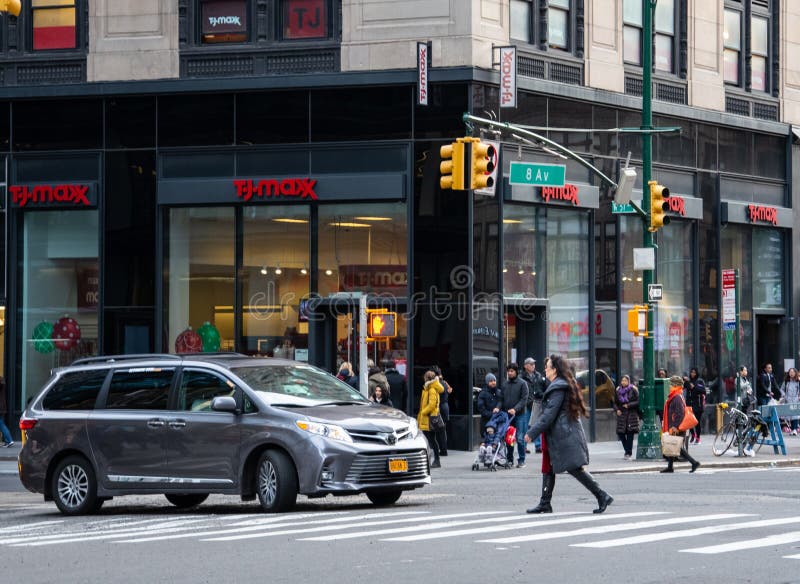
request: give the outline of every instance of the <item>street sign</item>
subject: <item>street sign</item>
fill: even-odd
[[[735,270],[731,269],[726,269],[722,271],[722,312],[723,330],[736,330],[736,300],[735,277]]]
[[[663,299],[663,286],[660,284],[648,284],[648,298],[649,302],[657,302]]]
[[[566,165],[530,163],[513,161],[510,164],[510,173],[509,182],[513,185],[542,186],[563,187],[565,184],[565,179]]]

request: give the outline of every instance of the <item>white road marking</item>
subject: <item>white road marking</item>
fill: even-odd
[[[478,540],[482,543],[516,543],[540,540],[599,534],[623,531],[630,531],[640,529],[646,529],[654,527],[712,520],[725,519],[744,516],[743,514],[719,514],[703,516],[675,518],[651,521],[646,521],[591,528],[585,528],[569,531],[539,533],[498,539],[490,539]],[[619,516],[610,515],[612,519]]]
[[[551,524],[572,523],[592,521],[604,518],[598,515],[584,515],[552,520],[541,519],[533,522],[529,514],[524,516],[502,518],[503,524],[486,527],[479,527],[433,533],[418,534],[394,538],[382,538],[381,541],[415,541],[425,539],[445,538],[460,535],[483,534],[491,532],[506,531]],[[466,521],[461,521],[427,524],[408,527],[380,530],[304,538],[303,540],[316,541],[326,541],[378,535],[436,530],[437,529],[480,523],[497,522],[497,518]],[[626,515],[643,516],[657,514],[650,512],[642,512]]]
[[[740,541],[697,548],[680,550],[682,552],[700,554],[716,554],[742,550],[749,550],[755,548],[767,547],[800,541],[800,531],[791,532],[763,537],[755,540],[751,539]],[[794,518],[797,523],[800,518]]]
[[[594,514],[558,519],[543,518],[537,521],[531,521],[529,517],[527,522],[472,529],[465,529],[446,532],[414,535],[384,539],[381,541],[401,541],[405,542],[444,538],[466,535],[472,535],[506,531],[526,528],[586,522],[624,518],[642,517],[667,514],[669,512],[633,512],[626,513],[602,515]]]
[[[354,525],[331,525],[313,528],[308,528],[236,535],[227,537],[203,538],[202,541],[234,541],[247,539],[304,533],[345,529],[352,527],[365,527],[418,521],[420,517],[413,517],[411,518],[397,519],[386,521],[375,521],[365,522]],[[475,512],[451,514],[435,516],[429,516],[424,519],[431,521],[463,517],[470,517],[484,515],[512,513],[509,511],[488,511],[486,512]]]
[[[119,542],[120,543],[137,543],[194,537],[199,538],[215,535],[238,534],[245,532],[261,532],[266,525],[280,523],[277,527],[282,529],[287,527],[320,524],[331,524],[335,523],[359,521],[368,517],[372,519],[383,516],[389,517],[408,514],[417,515],[418,512],[396,512],[381,514],[371,513],[364,515],[341,517],[311,521],[281,523],[287,520],[318,516],[318,514],[295,515],[291,517],[276,517],[260,520],[259,524],[242,527],[232,529],[228,528],[209,531],[194,532],[189,534],[161,535],[141,537],[137,537]]]

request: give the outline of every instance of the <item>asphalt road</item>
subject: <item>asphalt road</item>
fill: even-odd
[[[97,516],[74,518],[60,516],[54,505],[17,487],[8,462],[0,464],[0,556],[5,573],[28,582],[240,582],[250,580],[274,582],[318,581],[335,582],[541,582],[628,582],[797,582],[800,569],[800,468],[701,469],[693,475],[683,469],[669,476],[655,472],[597,475],[601,483],[616,499],[604,515],[592,515],[595,501],[571,476],[557,477],[553,515],[529,516],[523,511],[538,499],[539,477],[535,468],[472,472],[462,458],[449,457],[435,475],[433,486],[404,495],[395,507],[374,508],[364,496],[310,500],[300,496],[295,512],[278,516],[260,513],[256,504],[216,495],[191,512],[175,510],[162,496],[124,497],[108,502]]]

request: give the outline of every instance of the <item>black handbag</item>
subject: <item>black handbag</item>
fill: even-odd
[[[429,415],[429,428],[433,431],[440,430],[445,428],[445,423],[440,413],[435,415]]]

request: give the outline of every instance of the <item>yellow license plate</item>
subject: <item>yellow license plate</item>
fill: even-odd
[[[392,473],[408,472],[408,463],[407,459],[389,459],[389,472]]]

